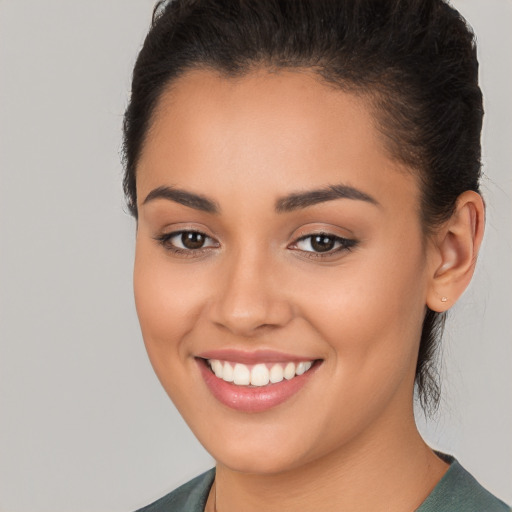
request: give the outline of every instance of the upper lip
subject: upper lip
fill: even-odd
[[[218,349],[216,350],[210,350],[202,352],[195,357],[205,359],[218,360],[242,363],[243,364],[252,364],[270,362],[268,363],[289,362],[300,362],[316,360],[318,358],[307,356],[299,356],[295,354],[291,354],[270,350],[264,350],[246,351],[235,349]]]

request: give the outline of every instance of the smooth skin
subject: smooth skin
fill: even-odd
[[[454,216],[427,238],[419,217],[420,193],[415,174],[390,155],[366,99],[329,87],[308,71],[254,72],[241,78],[226,78],[213,71],[195,70],[182,75],[162,96],[137,168],[138,221],[134,281],[137,311],[150,360],[161,383],[199,440],[217,461],[216,483],[207,507],[223,512],[348,510],[352,512],[377,510],[410,511],[418,507],[448,468],[420,438],[413,416],[414,375],[425,306],[440,312],[451,307],[471,280],[483,232],[484,206],[478,193],[462,193]],[[195,356],[203,351],[228,348],[246,351],[275,350],[323,362],[300,392],[279,406],[260,413],[244,413],[221,404],[211,394],[201,376]],[[334,185],[350,186],[373,200],[337,198],[283,212],[276,210],[276,202],[292,194],[324,189]],[[201,209],[200,203],[147,195],[163,186],[205,198],[217,211]],[[327,251],[313,244],[315,233],[327,236]],[[182,231],[196,244],[183,245]]]

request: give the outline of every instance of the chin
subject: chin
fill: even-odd
[[[299,460],[295,457],[288,457],[284,454],[269,453],[262,451],[253,452],[243,448],[238,451],[231,450],[227,453],[223,452],[219,457],[214,457],[217,463],[226,467],[233,471],[249,474],[273,475],[289,471],[301,465]]]
[[[217,429],[217,436],[213,439],[209,436],[209,442],[202,443],[218,464],[240,473],[268,475],[283,473],[292,470],[305,464],[316,458],[308,448],[308,440],[301,438],[296,429],[291,435],[282,429],[271,428],[262,426],[254,430],[246,427],[242,432],[238,432],[234,436],[232,431],[227,435],[220,435]],[[199,439],[201,435],[197,432]]]

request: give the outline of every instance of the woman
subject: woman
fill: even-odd
[[[434,407],[439,394],[432,360],[447,310],[457,301],[471,280],[483,234],[484,206],[479,191],[482,106],[473,36],[457,12],[440,0],[343,0],[233,1],[180,0],[161,5],[135,66],[131,100],[125,118],[125,189],[131,211],[138,220],[134,278],[137,309],[146,347],[157,377],[197,437],[215,459],[217,467],[143,510],[201,511],[308,510],[511,510],[481,487],[452,457],[434,453],[423,441],[413,420],[414,385],[425,408]]]

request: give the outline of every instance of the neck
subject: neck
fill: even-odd
[[[366,432],[337,450],[301,466],[278,474],[251,474],[234,471],[221,464],[217,465],[215,488],[217,512],[254,512],[264,510],[268,512],[285,512],[329,510],[359,512],[384,509],[398,512],[415,510],[428,495],[447,470],[448,465],[439,459],[423,441],[417,430],[411,408],[410,416],[407,421],[385,424]]]

